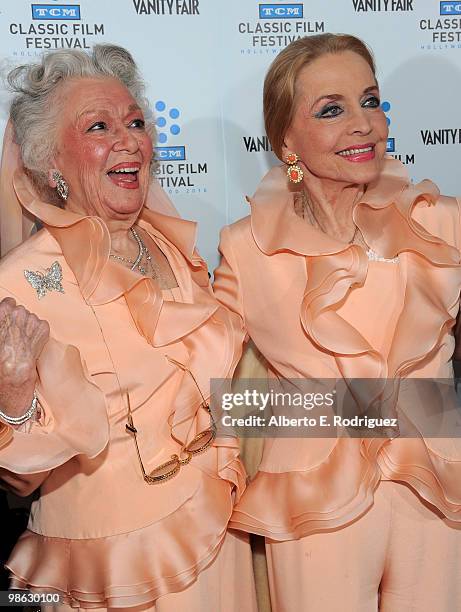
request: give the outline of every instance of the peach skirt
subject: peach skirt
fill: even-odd
[[[461,525],[450,523],[421,499],[406,485],[391,481],[382,481],[376,490],[374,504],[367,513],[353,523],[339,529],[294,540],[281,542],[267,541],[266,546],[272,607],[272,612],[404,612],[453,612],[461,610]]]
[[[257,612],[251,553],[247,534],[240,534],[233,532],[227,532],[222,547],[214,561],[204,570],[200,573],[198,578],[191,586],[180,592],[168,594],[157,599],[154,604],[125,608],[74,608],[67,605],[49,606],[42,606],[42,612],[74,612],[78,611],[105,612],[128,610],[134,612]]]

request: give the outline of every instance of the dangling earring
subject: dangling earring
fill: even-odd
[[[60,172],[55,170],[52,175],[52,179],[56,182],[56,189],[59,196],[65,201],[67,200],[69,193],[69,186]]]
[[[298,164],[299,159],[296,153],[288,153],[285,157],[285,161],[288,165],[287,170],[287,175],[289,180],[293,183],[300,183],[303,179],[303,172],[301,168]]]

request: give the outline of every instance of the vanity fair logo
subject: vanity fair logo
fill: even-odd
[[[260,55],[264,54],[275,55],[283,48],[292,42],[307,35],[322,33],[326,32],[325,23],[322,19],[318,19],[306,14],[304,3],[272,2],[274,3],[262,3],[258,5],[258,11],[254,18],[239,22],[237,26],[242,43],[240,53],[246,55]]]
[[[14,38],[11,47],[12,56],[24,57],[40,55],[43,50],[50,50],[63,48],[82,49],[90,49],[95,42],[95,38],[99,39],[105,36],[105,25],[101,23],[86,23],[81,21],[82,17],[80,4],[59,4],[31,4],[31,22],[21,22],[13,21],[8,24],[8,34]]]
[[[208,163],[203,161],[189,160],[186,156],[186,146],[182,144],[176,144],[177,139],[181,134],[181,110],[176,107],[168,107],[164,100],[157,100],[154,105],[156,116],[156,122],[158,144],[155,148],[155,154],[158,164],[156,172],[157,179],[161,185],[170,195],[179,194],[188,194],[193,195],[207,192],[206,177],[208,173]]]
[[[461,1],[454,1],[438,0],[432,2],[433,10],[433,14],[419,20],[419,28],[423,36],[423,39],[420,45],[421,49],[433,51],[451,49],[461,50]]]
[[[420,130],[421,140],[425,146],[446,145],[457,145],[461,144],[461,128],[441,128],[443,129],[427,130]]]
[[[352,0],[354,8],[356,12],[407,12],[415,10],[413,5],[414,0]]]
[[[398,149],[396,147],[396,141],[395,137],[389,137],[387,140],[386,152],[406,165],[413,165],[415,162],[415,157],[414,153],[404,153],[398,152]],[[388,101],[383,101],[381,104],[381,108],[384,112],[386,116],[387,123],[390,129],[391,123],[391,119],[390,115],[391,107],[391,103]]]
[[[200,14],[199,0],[132,0],[133,7],[138,15],[168,15],[195,16]]]
[[[250,153],[269,152],[273,150],[269,141],[267,135],[263,135],[255,136],[248,135],[243,137],[243,144],[246,152]]]

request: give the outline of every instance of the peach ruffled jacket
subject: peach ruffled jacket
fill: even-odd
[[[283,378],[406,378],[417,377],[452,378],[453,326],[458,312],[461,283],[460,249],[461,240],[459,204],[455,198],[443,197],[430,180],[412,186],[402,163],[388,158],[377,182],[369,186],[354,210],[354,219],[370,247],[386,259],[398,257],[398,264],[370,260],[360,246],[341,243],[314,228],[296,215],[283,168],[270,169],[251,201],[251,215],[222,230],[220,249],[224,259],[215,274],[215,294],[224,305],[239,314],[244,328],[268,362],[270,375]],[[380,478],[405,482],[452,521],[461,521],[461,439],[415,437],[390,440],[383,438],[267,439],[258,473],[245,492],[231,519],[232,527],[282,541],[340,527],[362,515],[371,505]]]
[[[238,457],[238,441],[218,438],[211,449],[193,458],[172,480],[151,487],[143,481],[132,436],[126,431],[127,413],[123,392],[128,390],[141,451],[147,470],[164,463],[198,432],[208,427],[210,420],[191,377],[166,358],[171,357],[191,370],[206,398],[210,396],[210,378],[230,376],[241,351],[242,335],[238,318],[224,308],[212,297],[206,265],[195,250],[196,224],[144,208],[138,222],[165,254],[178,282],[178,289],[162,292],[154,282],[109,259],[110,237],[105,223],[97,217],[83,217],[36,200],[21,175],[15,178],[16,195],[29,212],[44,223],[44,228],[8,254],[0,263],[0,299],[9,296],[50,323],[51,338],[38,360],[38,394],[44,413],[27,434],[0,428],[0,466],[22,475],[52,470],[42,486],[40,498],[33,503],[28,531],[21,537],[8,562],[15,586],[33,585],[56,589],[73,598],[82,607],[120,607],[140,605],[187,587],[216,556],[223,541],[235,499],[239,499],[245,485],[245,474]],[[61,265],[63,292],[49,290],[41,300],[24,275],[25,269],[41,274],[55,262]]]

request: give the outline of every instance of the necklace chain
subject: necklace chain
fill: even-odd
[[[138,253],[136,258],[134,261],[125,257],[111,253],[108,255],[112,258],[129,265],[132,271],[137,271],[144,276],[150,276],[155,279],[160,279],[160,272],[157,265],[154,262],[151,253],[139,235],[133,227],[131,227],[130,231],[138,247]]]
[[[314,226],[315,226],[322,231],[324,231],[317,219],[314,213],[311,205],[304,190],[302,192],[302,218],[306,219],[305,213],[307,213],[309,222]],[[354,232],[352,237],[349,241],[349,244],[353,244],[356,239],[358,232],[358,228],[355,224]]]

